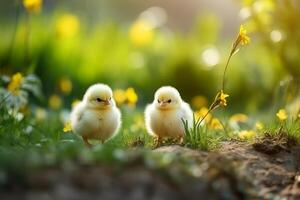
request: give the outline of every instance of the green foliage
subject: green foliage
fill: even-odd
[[[30,29],[32,34],[29,41],[29,50],[30,64],[24,63],[24,35],[26,24],[24,20],[20,20],[10,57],[6,56],[10,39],[3,41],[0,45],[0,63],[9,74],[13,71],[34,72],[42,79],[45,97],[57,92],[57,85],[60,78],[66,76],[70,78],[75,86],[73,91],[67,99],[78,98],[87,86],[95,82],[104,82],[110,84],[113,88],[133,86],[138,92],[143,91],[141,103],[150,101],[153,91],[162,85],[170,84],[178,88],[187,101],[194,96],[200,94],[211,98],[218,89],[219,77],[223,70],[226,57],[231,44],[220,35],[220,24],[217,17],[210,13],[199,17],[192,28],[185,34],[178,32],[171,34],[163,29],[155,29],[153,40],[144,46],[134,46],[129,34],[132,24],[123,25],[112,21],[95,23],[90,28],[80,16],[76,16],[80,24],[78,32],[74,36],[66,38],[60,38],[57,34],[57,24],[63,14],[55,11],[52,16],[35,15],[30,18]],[[246,52],[239,53],[233,60],[231,68],[228,73],[230,79],[228,87],[231,97],[232,105],[240,109],[246,106],[252,111],[258,107],[267,105],[270,95],[280,79],[284,76],[280,67],[280,59],[276,53],[270,54],[269,49],[254,39]],[[219,58],[216,65],[210,67],[203,60],[203,52],[211,48],[216,49]],[[9,35],[13,25],[3,24],[5,28],[0,30],[0,37],[4,38]],[[257,93],[256,98],[249,98],[249,93]],[[237,31],[231,30],[230,41]],[[43,25],[46,20],[50,26],[44,27]],[[257,77],[254,82],[253,76]]]
[[[182,120],[183,126],[184,124],[185,133],[184,142],[185,146],[196,149],[206,150],[210,150],[217,147],[218,144],[220,140],[220,138],[216,137],[216,134],[204,124],[205,125],[198,124],[194,115],[193,119],[193,123],[191,127],[186,120]]]
[[[288,140],[295,144],[300,144],[300,118],[298,117],[299,118],[289,119],[286,121],[278,123],[274,122],[269,124],[263,131],[264,135],[266,135],[267,133],[268,136],[276,138],[278,135],[286,137]]]

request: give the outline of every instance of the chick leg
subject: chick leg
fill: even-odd
[[[184,141],[184,136],[182,135],[180,135],[176,137],[175,140],[177,144],[182,145]]]
[[[87,147],[91,148],[93,146],[88,142],[88,138],[86,136],[82,136],[82,138],[84,142]]]
[[[156,148],[160,147],[162,143],[163,138],[159,136],[156,136],[155,139],[155,144]]]

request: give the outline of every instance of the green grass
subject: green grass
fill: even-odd
[[[132,155],[126,153],[133,151],[150,152],[155,146],[155,139],[147,133],[144,126],[142,111],[124,110],[122,111],[125,117],[122,123],[122,128],[118,134],[103,144],[101,144],[97,141],[92,141],[93,147],[90,149],[84,146],[81,138],[76,134],[63,132],[63,125],[59,118],[59,112],[48,111],[48,116],[46,120],[41,122],[37,121],[32,114],[26,114],[22,120],[18,119],[13,115],[9,114],[7,108],[2,104],[0,107],[0,167],[11,168],[18,168],[26,166],[54,165],[69,160],[78,159],[82,162],[96,162],[100,160],[107,162],[118,162],[121,160],[127,160]],[[206,143],[206,149],[210,149],[210,137],[201,137],[201,144],[204,145],[202,138]],[[190,144],[183,144],[189,147]]]
[[[275,122],[266,127],[263,131],[262,137],[263,136],[272,137],[274,138],[281,137],[279,138],[283,137],[287,138],[287,140],[294,144],[300,144],[300,122],[299,118],[297,119],[290,119],[286,121],[281,123],[277,123]]]
[[[217,135],[217,131],[208,128],[205,124],[203,125],[197,125],[195,118],[194,116],[193,118],[193,122],[192,127],[189,127],[189,125],[187,121],[182,120],[183,124],[184,124],[185,132],[184,145],[191,148],[205,150],[209,150],[213,149],[217,147],[220,141],[221,137]],[[220,133],[224,135],[224,132]]]
[[[112,163],[110,162],[121,164],[137,156],[142,156],[150,154],[155,146],[155,139],[147,133],[144,126],[142,111],[138,109],[134,110],[124,109],[122,111],[125,117],[120,132],[114,137],[101,145],[98,141],[92,141],[93,147],[90,149],[86,147],[79,136],[74,133],[63,133],[63,125],[59,118],[59,111],[54,111],[48,110],[48,116],[46,120],[41,122],[37,121],[33,115],[29,112],[21,120],[10,114],[5,106],[1,103],[0,108],[0,168],[8,170],[20,170],[23,168],[49,165],[54,166],[61,163],[78,161],[81,163],[94,163],[101,162]],[[211,150],[217,148],[220,142],[232,138],[236,138],[230,129],[226,130],[213,130],[205,125],[201,126],[195,126],[195,119],[192,128],[188,128],[188,124],[184,122],[186,134],[182,145],[186,147],[201,150]],[[300,125],[299,121],[287,121],[281,128],[281,124],[275,123],[264,129],[261,133],[269,133],[275,137],[279,130],[295,141],[300,142]],[[174,144],[171,140],[163,145],[171,145]]]

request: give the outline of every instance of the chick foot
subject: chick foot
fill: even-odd
[[[157,136],[154,138],[154,142],[155,146],[154,148],[158,148],[158,147],[162,146],[163,142],[163,138],[161,137]]]
[[[84,136],[82,136],[82,138],[84,142],[84,143],[86,146],[86,147],[90,148],[93,146],[88,142],[88,138]]]

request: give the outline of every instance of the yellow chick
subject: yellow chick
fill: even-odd
[[[158,145],[163,138],[173,138],[177,139],[178,138],[182,139],[185,133],[184,127],[182,121],[182,120],[187,120],[190,127],[192,126],[193,117],[193,113],[189,105],[181,99],[179,92],[173,87],[169,86],[165,86],[158,89],[155,94],[153,103],[147,106],[145,110],[145,118],[146,128],[149,134],[158,137]]]
[[[83,100],[75,106],[71,113],[71,122],[72,130],[77,134],[81,135],[84,141],[87,146],[91,146],[87,139],[95,139],[99,140],[103,142],[112,137],[118,130],[121,124],[121,114],[119,110],[116,106],[111,88],[104,84],[95,84],[90,86],[84,95]]]

